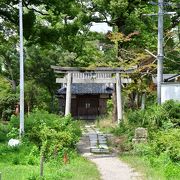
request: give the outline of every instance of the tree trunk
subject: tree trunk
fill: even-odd
[[[142,94],[141,103],[141,109],[144,110],[145,108],[146,95],[146,93],[144,93]]]
[[[12,82],[12,88],[15,93],[16,91],[16,84],[15,80],[12,79],[11,84]]]
[[[27,105],[28,117],[30,113],[30,102],[27,102]]]
[[[50,107],[50,112],[54,112],[54,94],[51,94],[51,98]]]

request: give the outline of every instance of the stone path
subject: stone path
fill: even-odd
[[[109,153],[109,150],[107,144],[107,140],[104,134],[100,133],[98,130],[91,126],[86,126],[86,128],[88,132],[87,135],[88,133],[90,144],[90,152],[95,153],[100,153],[98,154],[105,153]]]
[[[83,156],[87,158],[96,164],[99,171],[100,171],[102,180],[141,180],[144,178],[132,168],[131,168],[126,164],[124,162],[120,161],[118,157],[116,157],[116,154],[110,153],[109,149],[107,145],[106,135],[105,135],[100,132],[93,126],[86,126],[85,132],[82,137],[79,143],[78,142],[78,147],[79,151],[82,155]]]

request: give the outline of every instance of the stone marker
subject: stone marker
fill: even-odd
[[[140,127],[135,130],[135,135],[133,139],[132,138],[132,142],[136,144],[137,143],[146,143],[147,141],[147,135],[148,137],[147,129],[145,128]]]

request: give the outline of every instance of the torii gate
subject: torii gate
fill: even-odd
[[[117,107],[117,112],[118,124],[123,118],[122,102],[121,87],[122,81],[124,81],[127,83],[128,79],[122,79],[121,76],[122,73],[129,74],[127,73],[131,73],[135,70],[133,69],[124,70],[121,68],[99,67],[95,68],[88,68],[82,67],[84,68],[72,67],[71,67],[51,66],[55,73],[59,73],[66,74],[68,75],[63,78],[56,78],[56,83],[65,83],[67,84],[66,95],[65,114],[66,115],[67,115],[72,112],[71,111],[71,84],[74,83],[104,83],[111,83],[116,84]],[[91,74],[91,76],[85,77],[87,76],[81,75],[86,73]],[[103,74],[108,74],[108,76],[100,76]],[[75,76],[71,76],[75,74],[77,75]]]

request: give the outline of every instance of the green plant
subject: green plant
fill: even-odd
[[[112,99],[109,99],[107,102],[107,111],[108,115],[112,115],[113,109],[113,103]]]
[[[176,162],[179,161],[180,161],[180,146],[179,142],[180,136],[180,129],[169,129],[171,130],[164,131],[160,131],[158,132],[153,135],[153,139],[151,141],[151,146],[153,147],[154,151],[157,155],[159,155],[164,152],[166,152],[171,159],[171,160]]]
[[[31,150],[28,156],[27,157],[27,164],[32,165],[38,164],[39,162],[39,151],[37,147],[38,146],[33,145],[35,146],[32,146]]]
[[[12,164],[16,165],[20,164],[20,161],[19,156],[15,156],[12,160]]]
[[[168,101],[167,101],[161,106],[165,109],[164,110],[168,112],[169,118],[171,119],[171,123],[175,126],[173,127],[180,127],[180,103],[176,101],[170,100]]]
[[[134,144],[133,149],[133,153],[140,156],[154,156],[154,153],[151,146],[148,144],[140,143],[138,144]]]
[[[3,142],[7,140],[7,138],[6,134],[8,133],[9,129],[8,125],[5,125],[0,122],[0,142]]]
[[[9,139],[14,138],[18,138],[19,134],[19,130],[18,129],[13,127],[7,135],[7,136]]]

